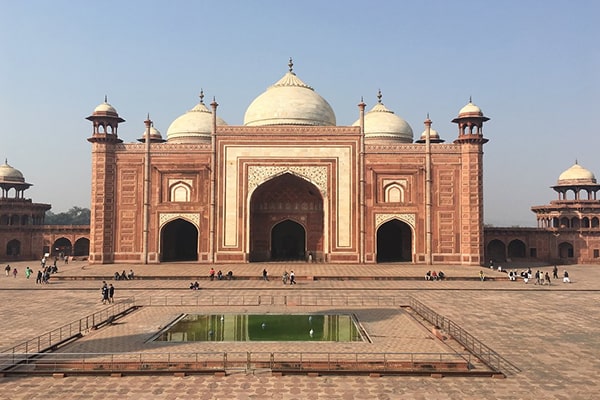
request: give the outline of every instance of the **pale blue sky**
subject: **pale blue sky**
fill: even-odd
[[[171,122],[197,103],[200,89],[220,103],[219,115],[230,124],[241,124],[247,105],[287,71],[288,58],[293,56],[295,73],[332,104],[339,125],[351,125],[358,117],[357,103],[363,95],[369,110],[376,102],[377,89],[382,89],[384,105],[408,121],[417,137],[423,130],[423,122],[428,112],[441,136],[449,143],[457,137],[457,127],[450,122],[471,97],[491,120],[485,125],[484,186],[486,223],[501,226],[536,226],[530,206],[545,204],[558,197],[549,187],[576,161],[600,176],[600,27],[600,1],[350,1],[346,0],[260,1],[18,1],[0,0],[0,156],[24,174],[27,181],[35,185],[25,193],[33,201],[53,204],[53,212],[63,212],[73,206],[89,207],[91,167],[90,146],[91,124],[85,119],[105,97],[127,122],[120,126],[119,136],[128,143],[141,136],[147,112],[164,136]]]

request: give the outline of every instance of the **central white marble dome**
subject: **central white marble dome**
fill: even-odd
[[[289,70],[282,78],[254,100],[247,109],[244,118],[244,125],[249,126],[292,125],[327,126],[336,126],[336,120],[334,112],[328,102],[295,75],[292,68],[293,64],[290,59]]]

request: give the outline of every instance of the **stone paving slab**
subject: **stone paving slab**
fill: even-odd
[[[223,377],[201,375],[181,377],[169,376],[79,377],[8,377],[0,378],[0,399],[80,399],[187,399],[191,397],[205,399],[390,399],[404,398],[427,399],[594,399],[600,397],[600,384],[596,376],[600,368],[600,315],[597,309],[600,299],[600,279],[596,266],[568,266],[574,283],[540,287],[520,282],[492,281],[488,282],[464,281],[428,282],[416,280],[348,281],[302,281],[295,287],[280,287],[278,283],[252,280],[229,282],[230,286],[219,286],[223,282],[212,282],[199,292],[198,296],[253,295],[260,293],[278,295],[285,291],[324,299],[336,295],[370,298],[381,295],[403,297],[412,295],[439,313],[451,319],[518,367],[521,371],[504,379],[478,378],[387,377],[375,378],[360,376],[271,376],[267,374],[235,374]],[[82,264],[61,268],[61,273],[79,274],[80,280],[54,282],[37,287],[20,275],[16,278],[0,276],[0,317],[3,322],[0,344],[2,348],[104,308],[98,301],[98,280],[87,281],[88,273]],[[133,295],[140,299],[190,296],[189,292],[171,284],[171,279],[118,282],[119,299]],[[406,265],[381,266],[382,273],[419,277],[423,272],[423,267]],[[472,276],[479,268],[443,266],[455,276]],[[186,276],[194,266],[161,266],[160,270],[179,271]],[[370,266],[336,269],[340,275],[358,274]],[[380,319],[387,330],[395,331],[395,325],[385,314]],[[323,274],[332,272],[333,266],[317,266]],[[134,270],[143,271],[151,266],[138,266]],[[248,265],[249,276],[257,266]],[[111,340],[121,340],[117,334]],[[486,274],[498,274],[487,270]]]

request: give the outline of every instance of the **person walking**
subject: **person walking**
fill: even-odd
[[[7,265],[5,268],[5,272],[7,277],[11,276],[10,275],[11,268],[10,265]]]
[[[287,271],[284,271],[284,272],[282,276],[282,281],[284,285],[287,284],[288,278],[289,276]]]
[[[262,276],[263,280],[268,281],[268,279],[267,270],[265,269],[263,269]]]
[[[25,272],[26,279],[29,279],[33,271],[27,266]]]
[[[290,285],[295,284],[296,284],[295,275],[293,270],[291,270],[289,277],[290,281]]]
[[[14,269],[13,267],[13,274],[14,278],[16,278],[18,273],[16,266]]]
[[[553,277],[554,279],[558,279],[559,278],[558,275],[558,269],[556,265],[554,265],[553,270]]]
[[[545,272],[544,280],[547,282],[548,286],[552,285],[551,284],[550,276],[549,276],[548,272]]]
[[[103,281],[103,285],[101,289],[102,299],[102,304],[106,304],[109,300],[109,292],[108,287],[105,281]]]
[[[109,303],[114,303],[114,295],[115,289],[113,285],[111,284],[109,284],[108,293],[109,299]]]

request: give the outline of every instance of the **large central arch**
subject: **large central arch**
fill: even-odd
[[[295,260],[306,259],[309,253],[316,259],[322,258],[323,252],[324,221],[323,204],[323,197],[316,186],[304,179],[289,173],[284,173],[260,185],[253,193],[250,200],[250,242],[249,261]]]
[[[408,224],[397,219],[393,219],[379,226],[377,233],[377,262],[412,262],[412,231]]]
[[[198,228],[193,224],[183,219],[179,218],[165,224],[161,231],[161,262],[180,261],[198,261]]]

